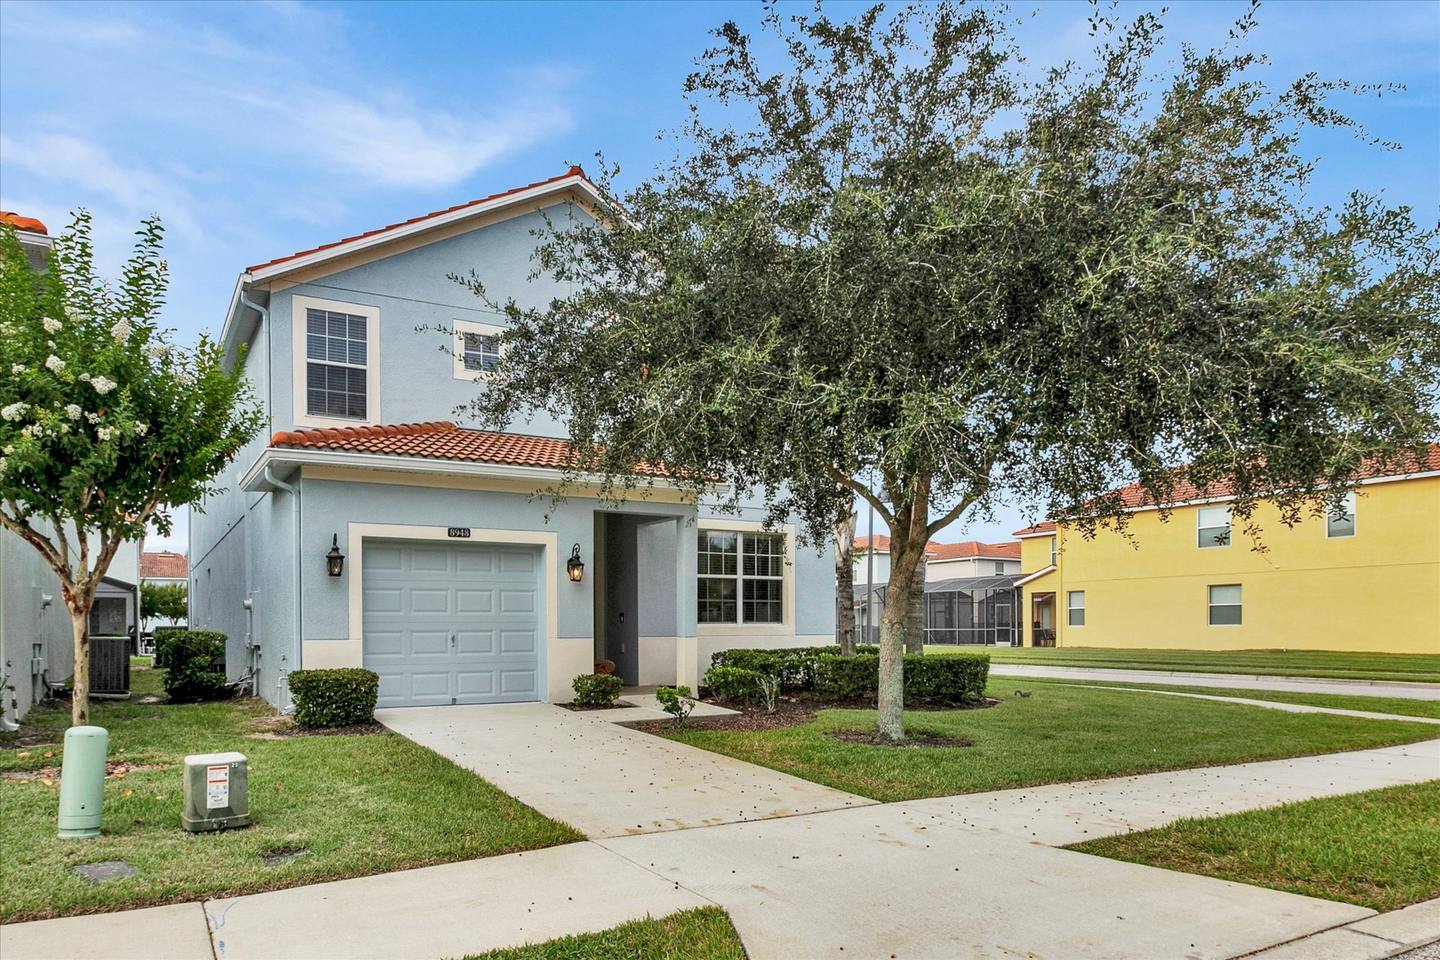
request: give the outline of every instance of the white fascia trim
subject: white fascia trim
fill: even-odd
[[[319,465],[447,476],[478,477],[531,481],[549,485],[563,480],[564,472],[558,469],[384,454],[371,454],[321,449],[267,447],[243,475],[239,486],[248,492],[262,492],[270,489],[264,475],[268,467],[286,468]],[[602,478],[582,474],[573,481],[578,485],[599,484]],[[678,485],[658,478],[653,485],[663,489],[678,489]],[[729,489],[726,485],[715,489],[722,493]]]
[[[1054,572],[1057,568],[1055,564],[1050,564],[1040,570],[1028,575],[1024,576],[1015,582],[1014,586],[1018,587],[1023,586],[1031,582]]]
[[[598,203],[605,203],[604,199],[581,175],[571,175],[555,181],[434,216],[425,218],[414,223],[400,225],[366,237],[361,237],[276,264],[256,269],[249,275],[253,280],[264,281],[376,246],[387,244],[403,238],[510,206],[530,202],[556,193],[578,189]]]
[[[1047,531],[1024,534],[1011,534],[1017,539],[1052,538],[1057,535],[1057,530],[1051,530]],[[1009,560],[1014,558],[1005,558]]]
[[[17,238],[23,246],[27,245],[41,247],[48,249],[53,248],[53,239],[50,235],[27,230],[16,229]]]
[[[219,339],[219,343],[223,350],[228,348],[229,343],[234,334],[234,327],[241,310],[241,291],[252,282],[253,278],[247,273],[242,273],[238,277],[232,292]]]

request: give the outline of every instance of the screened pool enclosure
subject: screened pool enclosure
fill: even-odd
[[[1020,591],[1014,586],[1020,575],[992,576],[931,581],[925,584],[925,615],[924,628],[926,644],[1004,646],[1021,645],[1016,613]],[[879,643],[880,621],[887,587],[880,583],[867,592],[864,585],[857,586],[856,632],[868,643]]]

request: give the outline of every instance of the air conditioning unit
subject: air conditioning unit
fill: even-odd
[[[236,752],[187,755],[183,760],[184,771],[182,825],[189,832],[217,831],[248,826],[251,822],[248,801],[248,765],[246,755]]]

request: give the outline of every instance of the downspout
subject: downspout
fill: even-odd
[[[274,464],[267,464],[264,473],[265,480],[277,488],[285,491],[293,497],[295,568],[295,630],[292,653],[288,659],[288,668],[282,670],[280,679],[277,683],[283,682],[286,690],[286,706],[281,712],[289,712],[293,705],[288,688],[288,671],[301,667],[301,640],[303,617],[303,567],[301,555],[302,503],[299,486],[279,479],[274,473]]]
[[[243,284],[240,289],[240,301],[244,306],[254,310],[261,316],[265,335],[266,371],[266,409],[268,428],[268,434],[273,435],[274,431],[273,408],[273,384],[270,312],[268,308],[249,299]]]

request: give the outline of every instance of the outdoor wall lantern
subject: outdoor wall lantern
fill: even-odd
[[[329,577],[338,577],[342,574],[344,558],[338,547],[338,534],[332,534],[332,546],[326,555],[327,570]]]
[[[567,575],[572,582],[581,582],[584,570],[584,564],[581,559],[579,543],[575,543],[572,548],[572,551],[566,565]]]

